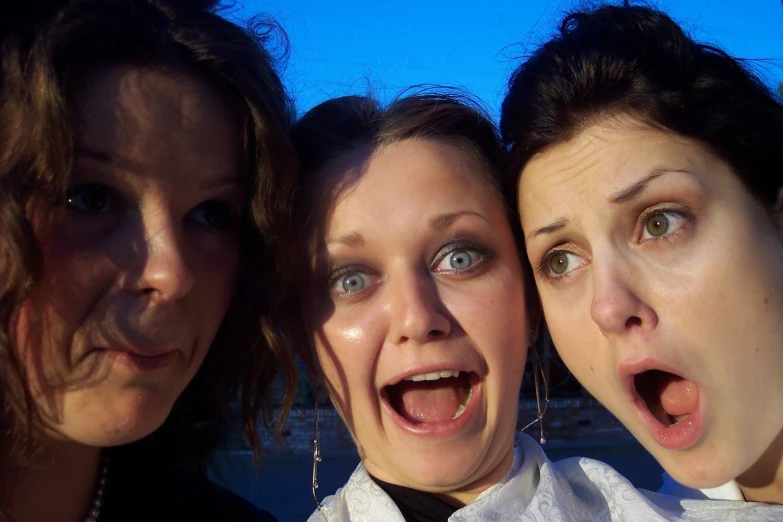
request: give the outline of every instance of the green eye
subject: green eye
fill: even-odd
[[[549,266],[553,273],[560,275],[564,274],[568,269],[569,262],[567,253],[563,252],[559,252],[551,256],[549,262]]]
[[[670,225],[669,219],[665,213],[655,213],[648,218],[645,225],[647,232],[654,237],[660,237],[664,235],[669,231]]]

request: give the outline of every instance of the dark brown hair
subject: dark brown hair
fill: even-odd
[[[42,277],[42,232],[63,208],[69,184],[73,146],[72,106],[81,80],[92,71],[111,66],[143,67],[192,76],[211,86],[236,109],[241,127],[242,151],[247,183],[247,218],[243,224],[240,276],[237,293],[201,368],[180,397],[161,429],[140,440],[112,452],[135,463],[155,462],[161,465],[204,465],[212,451],[223,438],[234,402],[239,401],[246,440],[260,457],[257,419],[271,425],[270,393],[273,379],[282,368],[287,392],[283,402],[280,424],[284,421],[296,388],[296,369],[275,321],[287,287],[284,254],[291,246],[285,235],[294,188],[296,157],[288,136],[292,119],[291,105],[277,73],[269,50],[275,38],[285,45],[285,34],[269,20],[257,19],[245,30],[216,14],[216,0],[72,0],[35,2],[11,0],[0,7],[1,62],[0,67],[0,468],[18,465],[33,447],[38,417],[18,351],[14,332],[20,309]]]
[[[520,173],[533,156],[569,139],[601,117],[627,114],[645,123],[699,141],[729,164],[755,197],[769,206],[776,202],[778,189],[783,185],[783,107],[779,98],[739,61],[718,48],[693,41],[667,14],[645,6],[619,6],[605,5],[596,9],[571,13],[560,24],[558,34],[542,46],[512,74],[502,108],[500,130],[510,153],[506,184],[514,202]]]

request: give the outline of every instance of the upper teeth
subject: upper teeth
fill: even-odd
[[[454,371],[444,370],[442,371],[437,371],[409,376],[404,378],[404,380],[409,381],[425,381],[437,380],[443,378],[458,377],[460,373],[459,371]]]

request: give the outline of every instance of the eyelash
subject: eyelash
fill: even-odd
[[[481,268],[490,260],[494,257],[494,252],[485,246],[474,240],[456,239],[441,248],[430,266],[433,269],[451,254],[462,251],[468,251],[478,253],[480,258],[476,263],[465,269],[454,269],[440,273],[455,274],[469,274]]]
[[[639,215],[635,229],[634,234],[638,241],[643,233],[647,222],[652,216],[659,214],[675,214],[682,218],[684,222],[681,226],[672,232],[663,236],[647,238],[643,242],[656,241],[671,241],[687,230],[692,224],[694,220],[693,214],[688,208],[681,205],[675,205],[669,204],[664,206],[648,208]],[[560,283],[565,281],[577,271],[579,266],[560,275],[553,275],[550,270],[550,261],[558,254],[569,254],[584,257],[570,249],[563,248],[565,245],[559,245],[553,249],[550,250],[535,264],[534,269],[536,274],[554,284]]]
[[[77,215],[88,218],[98,215],[116,214],[126,209],[126,204],[122,197],[112,188],[100,183],[83,183],[75,186],[69,190],[66,199],[66,205],[69,210]],[[241,212],[236,209],[228,202],[214,199],[209,199],[201,202],[188,211],[186,220],[195,225],[210,230],[221,231],[236,227],[241,220]],[[105,200],[105,208],[95,209],[86,208],[84,198],[90,196],[102,196]]]
[[[644,241],[670,241],[677,237],[682,233],[687,230],[694,220],[693,213],[687,208],[681,205],[674,205],[670,204],[665,206],[649,208],[642,212],[638,220],[636,235],[640,237],[643,233],[647,222],[653,215],[660,214],[675,214],[684,220],[683,224],[676,230],[664,236],[649,238]]]
[[[452,253],[463,251],[476,252],[481,258],[469,267],[462,269],[454,269],[439,273],[444,274],[470,274],[484,266],[495,255],[493,251],[473,240],[457,240],[453,239],[440,249],[430,266],[431,271]],[[352,292],[334,291],[335,287],[344,276],[354,273],[373,276],[374,272],[365,266],[350,264],[346,265],[337,265],[330,268],[328,272],[327,281],[329,292],[341,299],[352,299],[361,295],[362,291]]]

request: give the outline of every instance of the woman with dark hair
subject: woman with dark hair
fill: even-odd
[[[783,107],[780,99],[741,63],[718,48],[693,41],[665,14],[645,6],[607,6],[566,16],[558,35],[540,48],[513,73],[502,109],[501,132],[510,152],[506,188],[516,201],[547,325],[561,357],[587,390],[609,408],[680,484],[705,491],[676,490],[687,494],[783,504],[783,214]]]
[[[296,382],[295,367],[276,328],[276,309],[282,300],[285,272],[273,273],[288,243],[284,235],[293,189],[296,157],[289,140],[290,104],[265,45],[277,30],[267,23],[246,31],[216,14],[213,1],[118,0],[4,3],[0,11],[2,47],[0,82],[0,336],[0,518],[20,522],[120,520],[268,520],[268,514],[207,481],[205,472],[211,453],[224,438],[237,403],[248,442],[258,451],[257,417],[270,421],[267,408],[272,377],[283,369],[289,393],[282,410],[286,412]]]
[[[714,521],[714,504],[640,492],[607,465],[588,459],[569,459],[552,464],[532,437],[516,433],[519,391],[528,350],[535,338],[538,305],[520,255],[519,220],[502,198],[500,170],[505,155],[494,126],[478,106],[462,96],[422,93],[399,98],[384,109],[372,98],[351,96],[327,101],[304,115],[291,133],[301,160],[301,188],[295,207],[295,223],[307,249],[302,271],[311,274],[304,281],[291,330],[308,336],[296,341],[314,379],[323,384],[352,435],[362,462],[344,487],[321,504],[310,521],[408,521],[547,520]],[[753,504],[733,503],[721,512],[725,520],[773,520]]]

